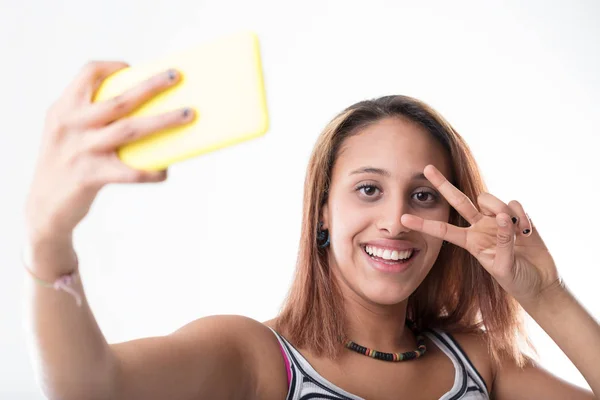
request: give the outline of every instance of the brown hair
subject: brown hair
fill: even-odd
[[[309,162],[305,182],[301,237],[295,277],[277,321],[277,329],[285,333],[292,342],[301,348],[307,347],[316,354],[336,358],[341,350],[340,338],[346,338],[343,298],[327,262],[326,251],[318,249],[316,234],[322,206],[326,201],[333,166],[341,146],[345,139],[360,132],[363,128],[384,118],[397,117],[409,120],[423,128],[442,144],[448,153],[451,165],[451,182],[475,203],[479,194],[486,190],[473,155],[464,140],[440,114],[419,100],[405,96],[387,96],[357,103],[337,115],[325,128],[316,143]],[[502,357],[507,357],[522,366],[525,358],[519,349],[518,340],[520,335],[525,338],[519,304],[503,290],[471,254],[457,246],[443,246],[430,272],[408,300],[407,317],[416,322],[421,329],[435,328],[454,333],[478,333],[485,332],[492,360],[496,362]],[[470,225],[451,207],[449,222],[464,227]]]

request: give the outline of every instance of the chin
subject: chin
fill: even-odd
[[[365,282],[359,285],[360,290],[365,298],[372,303],[380,305],[394,305],[404,302],[413,293],[416,288],[417,287],[407,282],[377,281],[373,281],[369,282]]]
[[[402,265],[395,263],[378,262],[365,252],[364,246],[360,246],[358,252],[353,253],[351,257],[330,258],[330,265],[337,265],[336,269],[346,286],[359,296],[370,303],[379,305],[392,306],[405,302],[417,288],[426,275],[423,271],[423,262],[426,257],[426,251],[417,250],[409,263]],[[339,269],[340,265],[348,266],[349,268]]]

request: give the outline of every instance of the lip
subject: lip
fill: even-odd
[[[362,245],[363,249],[366,246],[374,246],[379,248],[399,251],[414,249],[418,251],[419,249],[415,244],[409,241],[394,240],[388,239],[378,239],[363,243]]]
[[[368,264],[374,269],[381,272],[388,273],[401,273],[409,269],[412,265],[419,254],[420,250],[414,247],[402,247],[401,250],[414,249],[414,253],[409,261],[404,263],[396,263],[388,262],[377,260],[371,257],[365,250],[365,246],[363,244],[361,250]],[[372,244],[375,242],[371,242],[367,245],[372,245],[383,248],[397,250],[399,247],[379,246],[381,245]]]

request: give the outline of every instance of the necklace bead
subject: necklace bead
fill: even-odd
[[[347,341],[344,347],[359,353],[379,360],[395,362],[406,361],[422,357],[426,352],[425,337],[417,329],[415,324],[411,321],[407,319],[407,325],[415,335],[417,344],[417,350],[410,351],[402,353],[386,353],[364,347],[352,341]]]

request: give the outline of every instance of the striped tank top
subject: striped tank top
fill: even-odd
[[[278,338],[287,370],[288,382],[288,393],[285,400],[366,400],[342,389],[331,383],[317,373],[305,358],[281,335],[271,328]],[[427,330],[423,332],[451,359],[455,369],[455,375],[453,387],[439,399],[441,400],[489,400],[487,389],[483,379],[466,354],[451,335],[438,330]]]

